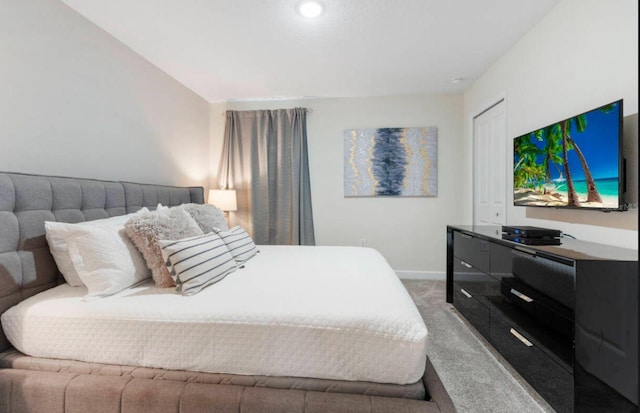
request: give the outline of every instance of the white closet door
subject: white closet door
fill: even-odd
[[[505,101],[501,101],[474,118],[473,127],[473,217],[474,225],[502,225],[506,223],[507,167],[507,146]]]

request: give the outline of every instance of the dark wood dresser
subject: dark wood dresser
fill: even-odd
[[[447,299],[544,398],[557,412],[638,412],[638,362],[638,251],[566,238],[562,238],[561,245],[526,245],[502,239],[501,227],[447,226]]]

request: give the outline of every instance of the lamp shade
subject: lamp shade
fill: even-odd
[[[214,205],[219,208],[223,211],[237,211],[236,191],[228,189],[226,190],[220,189],[216,190],[212,189],[213,190],[209,190],[208,203]]]

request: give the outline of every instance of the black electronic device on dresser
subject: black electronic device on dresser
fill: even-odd
[[[638,412],[638,256],[637,251],[570,239],[563,238],[560,245],[525,245],[504,239],[501,227],[447,226],[447,299],[544,398],[557,412]]]

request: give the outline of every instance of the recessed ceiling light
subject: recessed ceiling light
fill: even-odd
[[[314,18],[319,16],[323,13],[323,8],[321,4],[315,1],[305,1],[300,3],[298,7],[298,12],[303,16],[309,18]]]
[[[456,84],[460,83],[465,79],[461,77],[453,77],[455,78],[451,78],[450,81],[452,84]]]

